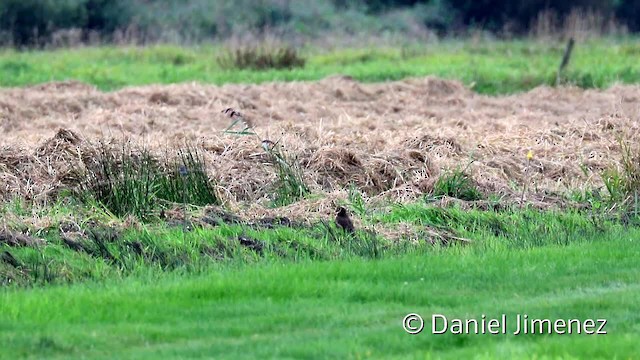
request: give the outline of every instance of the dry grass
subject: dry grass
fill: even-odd
[[[96,154],[95,144],[106,139],[123,139],[144,145],[160,154],[168,148],[179,147],[186,141],[196,144],[211,165],[209,172],[227,206],[246,214],[267,215],[271,210],[265,209],[271,186],[277,175],[268,165],[268,156],[255,137],[223,134],[230,121],[220,110],[231,106],[243,112],[247,120],[260,135],[278,142],[285,151],[296,156],[312,194],[321,194],[277,210],[279,215],[325,216],[333,211],[335,202],[346,199],[348,187],[353,184],[362,190],[370,201],[386,199],[409,201],[429,192],[440,173],[473,162],[470,169],[481,191],[520,201],[523,184],[531,180],[527,190],[527,202],[552,203],[566,190],[602,186],[601,172],[622,156],[618,138],[638,138],[640,127],[640,86],[615,86],[605,91],[541,87],[527,93],[503,97],[489,97],[475,94],[456,82],[428,78],[364,85],[343,77],[332,77],[318,82],[273,83],[261,85],[228,85],[220,87],[192,84],[130,88],[111,93],[103,93],[88,85],[70,82],[0,90],[0,125],[4,134],[0,150],[0,198],[5,200],[17,196],[32,200],[45,201],[77,182],[77,171]],[[525,157],[530,149],[536,155],[530,163]]]
[[[561,38],[566,39],[573,38],[580,41],[592,38],[607,36],[623,35],[628,33],[626,26],[618,22],[612,14],[607,15],[590,9],[585,9],[575,8],[569,14],[562,18],[553,10],[547,10],[540,12],[531,24],[530,35],[541,40],[547,40],[555,38]]]

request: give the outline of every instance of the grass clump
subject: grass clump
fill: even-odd
[[[203,158],[195,148],[189,147],[185,149],[178,150],[178,159],[171,161],[167,158],[159,160],[152,155],[149,150],[144,148],[136,149],[127,144],[123,144],[121,148],[116,150],[106,145],[102,144],[97,154],[95,167],[89,167],[86,189],[86,197],[95,200],[107,210],[117,217],[133,216],[146,221],[158,206],[161,200],[170,202],[197,205],[220,204],[215,189],[206,173],[206,165]]]
[[[172,202],[189,204],[201,206],[220,203],[213,184],[208,177],[206,170],[206,164],[203,156],[193,147],[186,147],[188,148],[178,150],[178,156],[171,167],[164,176],[159,177],[159,185],[158,198]]]
[[[477,187],[471,175],[466,170],[460,169],[456,169],[447,173],[446,173],[439,177],[435,184],[431,195],[437,197],[447,196],[456,198],[467,201],[473,201],[480,200],[484,197]]]
[[[620,141],[620,145],[622,150],[621,166],[621,170],[611,168],[605,171],[602,177],[609,196],[610,206],[612,209],[616,207],[621,211],[625,217],[633,216],[635,218],[640,217],[640,150],[632,148],[628,142]]]
[[[633,150],[629,144],[630,143],[623,142],[621,144],[623,151],[622,161],[623,169],[623,191],[627,197],[637,197],[640,191],[640,149]]]
[[[241,70],[246,69],[258,70],[275,69],[288,69],[304,67],[306,61],[295,48],[288,46],[279,46],[262,44],[262,45],[245,46],[227,50],[220,55],[217,59],[218,65],[224,69],[237,69]]]
[[[132,150],[129,145],[123,144],[121,149],[115,151],[102,143],[96,158],[97,168],[89,170],[89,194],[115,216],[121,217],[132,215],[145,220],[152,211],[155,205],[155,200],[158,189],[156,179],[159,173],[159,166],[146,148],[139,151]]]
[[[351,183],[348,189],[348,197],[350,208],[359,216],[363,217],[367,215],[367,209],[366,202],[363,196],[363,193],[359,190],[355,184]]]
[[[271,143],[263,140],[263,145],[269,158],[269,164],[275,168],[277,175],[277,180],[274,185],[274,189],[272,201],[274,207],[285,206],[294,202],[302,198],[311,192],[305,182],[301,165],[296,157],[285,152],[281,148],[277,143]]]

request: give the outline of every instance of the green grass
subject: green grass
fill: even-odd
[[[63,243],[57,229],[70,216],[81,216],[82,207],[70,210],[71,205],[55,205],[49,214],[13,204],[0,212],[21,217],[51,217],[51,228],[36,230],[24,224],[25,230],[49,241],[38,249],[0,246],[0,252],[10,251],[31,278],[0,290],[0,358],[452,358],[633,358],[640,335],[639,320],[640,275],[635,255],[640,249],[640,229],[586,212],[543,212],[525,208],[496,211],[445,209],[420,203],[380,209],[362,209],[364,224],[402,225],[443,230],[471,239],[469,246],[431,246],[424,237],[417,243],[373,240],[363,231],[355,239],[320,225],[309,228],[254,229],[241,225],[200,226],[184,234],[182,227],[153,223],[115,233],[108,228],[88,230],[107,219],[96,216],[82,225],[91,236],[85,241],[86,251],[74,251]],[[516,314],[527,314],[533,318],[606,318],[608,335],[512,335],[516,325],[509,322],[507,335],[430,335],[429,315],[433,313],[460,318],[498,317],[504,313],[512,322]],[[412,311],[425,316],[427,330],[414,337],[403,332],[401,318]],[[260,250],[239,243],[238,236],[260,242]],[[0,273],[13,269],[0,261]],[[143,254],[135,253],[133,243],[139,242]]]
[[[118,47],[81,48],[66,50],[19,52],[7,50],[0,51],[0,86],[20,86],[58,80],[74,79],[93,84],[104,90],[112,90],[131,85],[186,82],[193,81],[216,84],[233,83],[258,83],[271,81],[317,80],[333,74],[344,74],[366,82],[393,80],[414,76],[436,75],[441,77],[460,80],[480,93],[501,94],[527,90],[542,84],[553,84],[556,79],[556,71],[561,61],[564,44],[558,43],[549,45],[533,41],[495,42],[490,41],[479,43],[453,41],[414,47],[377,49],[338,50],[327,52],[310,49],[302,51],[308,59],[304,68],[260,71],[254,70],[223,70],[215,60],[221,53],[221,48],[201,47],[185,48],[169,46],[157,46],[144,48]],[[606,87],[616,82],[633,83],[640,81],[640,68],[636,62],[640,48],[634,38],[596,40],[585,43],[578,42],[564,77],[567,82],[583,87]]]
[[[162,220],[155,215],[147,219],[146,224],[117,226],[101,225],[123,223],[106,212],[100,212],[83,204],[70,202],[65,205],[58,204],[46,209],[13,206],[0,209],[0,215],[6,214],[15,219],[7,226],[46,240],[46,244],[38,247],[14,247],[0,243],[0,254],[7,251],[21,265],[16,268],[0,260],[0,284],[19,286],[63,284],[92,280],[101,281],[112,278],[122,278],[151,269],[162,271],[183,271],[191,274],[206,271],[213,263],[236,264],[251,264],[273,261],[299,262],[308,261],[340,261],[356,258],[373,259],[436,251],[429,241],[439,241],[433,232],[472,240],[472,250],[495,252],[550,246],[594,242],[603,236],[622,232],[627,225],[619,219],[591,212],[565,211],[539,211],[527,209],[510,209],[498,211],[464,210],[456,207],[443,208],[426,204],[394,205],[389,209],[364,209],[360,216],[362,226],[354,237],[348,236],[328,222],[302,227],[268,227],[245,224],[225,224],[220,221],[226,217],[215,212],[189,212],[186,223],[181,217]],[[409,231],[403,230],[395,240],[368,231],[376,223],[393,231],[399,223],[413,228]],[[35,218],[49,225],[45,229],[28,224]],[[638,218],[627,219],[626,224],[638,224]]]
[[[407,241],[392,241],[361,231],[354,239],[323,223],[307,228],[256,229],[245,225],[193,225],[174,219],[160,225],[157,205],[148,210],[145,224],[117,230],[104,225],[123,223],[101,207],[69,197],[41,210],[17,200],[0,207],[3,225],[47,240],[46,246],[17,248],[0,244],[0,256],[7,250],[21,265],[18,269],[0,259],[0,284],[13,284],[0,288],[0,358],[453,358],[634,358],[640,335],[640,276],[635,255],[640,249],[637,206],[619,219],[596,207],[585,211],[538,211],[530,209],[501,209],[500,203],[487,201],[489,211],[440,208],[425,203],[391,206],[387,210],[367,208],[357,188],[349,191],[350,211],[368,226],[410,226]],[[434,75],[461,80],[478,92],[490,94],[511,93],[554,82],[564,45],[521,42],[453,42],[408,48],[321,51],[305,49],[306,67],[292,70],[222,70],[216,61],[220,49],[211,47],[85,48],[41,52],[0,51],[0,87],[74,79],[112,90],[131,85],[193,81],[216,84],[240,82],[251,83],[278,80],[316,80],[332,74],[349,75],[360,81],[394,80],[410,76]],[[539,318],[607,318],[608,336],[556,335],[517,336],[404,334],[400,319],[411,311],[426,317],[435,312],[462,318],[523,314]],[[633,39],[578,43],[564,80],[585,88],[640,81],[639,47]],[[208,180],[195,171],[181,172],[181,166],[200,168],[199,158],[180,153],[169,173],[168,194],[155,194],[171,204],[210,198]],[[454,173],[441,179],[433,195],[480,197],[471,183]],[[432,229],[472,240],[468,246],[431,246],[427,240]],[[86,233],[80,237],[81,251],[74,250],[62,239],[59,228],[75,224]],[[291,165],[280,170],[281,183],[296,175]],[[624,190],[625,179],[620,173],[608,186]],[[283,194],[297,194],[303,183],[292,181]],[[195,185],[186,189],[195,196],[184,197],[184,176]],[[188,220],[203,220],[194,210]],[[34,224],[50,224],[40,229]]]
[[[438,207],[416,204],[395,206],[393,210],[387,213],[377,215],[376,218],[383,223],[412,223],[421,227],[427,226],[437,229],[444,229],[457,231],[460,236],[481,239],[475,246],[479,248],[497,250],[503,250],[515,248],[528,248],[551,245],[565,245],[581,241],[588,241],[600,238],[605,233],[615,231],[620,225],[603,214],[590,214],[571,211],[550,211],[520,210],[498,211],[464,210],[457,208],[442,209]]]
[[[448,196],[467,201],[473,201],[482,199],[482,193],[477,188],[474,182],[472,175],[469,174],[466,169],[455,169],[440,176],[434,185],[434,188],[431,195],[437,197]]]
[[[26,290],[4,289],[0,293],[0,356],[4,358],[290,358],[472,358],[483,359],[506,358],[522,359],[545,358],[632,358],[637,355],[640,315],[640,275],[634,255],[640,251],[640,232],[636,229],[607,233],[592,242],[503,251],[477,251],[460,248],[372,261],[359,259],[325,262],[302,262],[297,264],[265,263],[252,266],[221,266],[201,275],[167,274],[159,278],[153,273],[142,274],[122,280]],[[606,318],[608,335],[430,335],[428,331],[412,337],[402,331],[401,320],[409,312],[416,312],[428,319],[431,313],[442,313],[449,317],[478,318],[483,314],[496,318],[504,313],[511,319],[518,313],[540,318]]]
[[[123,217],[130,214],[141,220],[146,220],[159,206],[160,202],[174,204],[179,203],[186,207],[187,204],[201,206],[219,203],[213,183],[206,174],[206,162],[196,148],[190,146],[177,150],[173,157],[168,151],[163,157],[157,158],[146,148],[135,148],[128,143],[123,143],[120,148],[101,144],[92,160],[85,163],[86,169],[76,170],[82,177],[88,177],[87,181],[78,185],[82,190],[76,192],[77,201],[96,202],[102,207],[116,216]]]

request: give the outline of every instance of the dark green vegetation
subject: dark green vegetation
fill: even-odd
[[[179,203],[199,206],[219,204],[213,185],[206,172],[206,164],[196,148],[188,146],[177,151],[177,155],[172,160],[168,154],[161,160],[155,157],[146,149],[135,149],[125,142],[119,149],[103,144],[99,146],[96,156],[85,171],[78,171],[89,180],[75,194],[87,201],[96,200],[102,207],[116,216],[121,217],[132,215],[142,220],[146,220],[161,202],[172,204]]]
[[[272,0],[180,0],[5,0],[0,3],[0,32],[3,36],[0,41],[17,46],[65,45],[101,41],[149,43],[154,42],[199,42],[232,37],[244,37],[248,33],[255,33],[259,36],[270,33],[293,39],[317,39],[332,37],[338,40],[346,35],[351,37],[355,34],[383,37],[394,34],[402,38],[424,38],[429,31],[435,31],[440,35],[460,34],[475,29],[489,30],[501,35],[524,34],[535,29],[541,18],[544,29],[560,32],[565,28],[584,27],[581,22],[588,25],[587,30],[596,33],[610,31],[611,24],[619,23],[637,31],[640,5],[636,0],[577,0],[569,2],[560,0],[500,0],[480,1],[458,0],[319,0],[311,2]]]
[[[418,253],[374,261],[363,259],[320,262],[303,261],[297,264],[263,263],[249,267],[214,266],[208,273],[190,277],[175,273],[158,277],[157,273],[147,272],[122,280],[23,290],[0,291],[0,356],[8,358],[227,358],[430,358],[532,359],[537,358],[632,358],[637,354],[640,284],[636,258],[630,255],[640,252],[639,231],[621,229],[593,236],[589,242],[576,237],[574,243],[515,250],[480,251],[473,247]],[[517,313],[539,318],[606,318],[608,335],[431,335],[426,331],[413,337],[402,330],[401,319],[410,311],[424,315],[430,328],[429,315],[435,313],[462,318],[498,317],[505,313],[512,321]],[[507,327],[513,333],[515,323]]]
[[[447,196],[467,201],[482,200],[482,195],[478,189],[476,188],[471,175],[467,173],[467,169],[456,169],[445,174],[436,181],[432,195],[435,196]]]
[[[220,67],[225,70],[232,69],[244,70],[245,69],[259,70],[276,69],[290,69],[304,66],[306,60],[300,56],[298,52],[295,48],[288,46],[279,46],[262,44],[262,46],[254,46],[238,47],[226,51],[218,57],[217,62]]]
[[[466,245],[474,251],[486,252],[590,242],[629,231],[628,227],[640,224],[638,214],[629,213],[623,220],[606,211],[562,212],[525,209],[489,210],[463,210],[457,207],[443,208],[427,204],[395,205],[385,210],[365,210],[367,215],[360,215],[364,227],[353,236],[346,234],[329,221],[306,225],[283,217],[243,221],[232,214],[216,208],[185,212],[179,208],[154,213],[145,224],[117,226],[118,221],[111,214],[80,204],[65,203],[43,209],[16,204],[6,207],[1,213],[15,216],[13,228],[20,231],[4,231],[0,233],[0,252],[4,253],[5,261],[0,261],[0,281],[5,285],[51,284],[122,277],[151,270],[166,271],[201,272],[216,264],[241,264],[254,263],[347,260],[355,257],[374,259],[410,253],[425,254]],[[375,223],[393,229],[398,225],[410,226],[412,230],[397,231],[397,238],[390,239],[369,230]],[[45,218],[49,225],[45,228],[36,228],[21,221],[30,217]],[[493,208],[500,209],[497,202]]]
[[[236,83],[258,83],[270,81],[316,80],[335,74],[349,75],[360,81],[370,82],[402,79],[407,77],[431,75],[460,80],[477,92],[488,94],[504,94],[528,90],[540,85],[555,85],[557,70],[563,55],[565,43],[548,44],[531,42],[487,42],[479,43],[462,42],[437,45],[408,46],[403,48],[347,50],[337,50],[325,53],[309,50],[298,55],[307,58],[304,68],[260,70],[221,69],[216,59],[224,53],[223,49],[210,47],[186,48],[162,46],[143,48],[90,48],[50,51],[18,52],[7,50],[0,52],[0,86],[20,86],[50,81],[77,80],[93,84],[104,90],[115,90],[123,86],[194,81],[213,84]],[[617,82],[632,83],[640,81],[640,69],[637,60],[640,47],[634,39],[616,41],[613,45],[608,40],[577,43],[570,63],[562,77],[563,83],[573,84],[584,88],[607,87]]]

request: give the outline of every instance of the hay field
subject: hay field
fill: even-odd
[[[335,76],[316,82],[270,83],[259,85],[206,86],[197,84],[133,87],[114,92],[101,92],[92,86],[75,82],[50,83],[31,87],[0,89],[0,118],[3,135],[0,153],[0,198],[7,200],[18,195],[26,199],[45,200],[66,187],[73,187],[75,179],[68,173],[88,158],[97,141],[126,139],[148,147],[159,153],[189,144],[200,146],[208,161],[210,177],[216,181],[221,196],[230,207],[246,213],[268,212],[263,205],[269,196],[269,185],[276,175],[265,164],[260,139],[276,141],[299,160],[312,193],[321,195],[278,210],[280,214],[304,216],[331,211],[336,200],[346,197],[345,188],[354,183],[370,200],[385,199],[408,202],[430,191],[437,176],[448,169],[468,168],[483,193],[500,195],[504,201],[520,202],[524,184],[529,183],[525,201],[544,207],[558,203],[569,190],[602,186],[600,174],[620,157],[620,140],[637,139],[640,128],[640,87],[621,85],[604,90],[540,87],[526,93],[497,97],[476,94],[457,82],[430,77],[377,84],[361,84],[347,77]],[[259,136],[242,136],[224,133],[232,121],[220,111],[228,106],[240,111]],[[530,162],[526,155],[530,150],[535,154]]]

